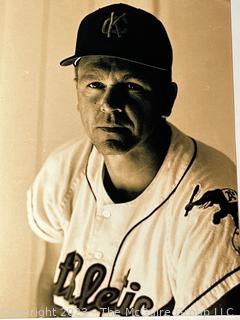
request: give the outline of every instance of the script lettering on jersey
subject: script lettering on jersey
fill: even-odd
[[[83,258],[75,251],[68,254],[64,262],[60,263],[59,267],[60,269],[59,275],[56,283],[54,283],[54,295],[61,296],[71,304],[76,306],[81,311],[87,312],[95,309],[102,312],[105,308],[122,316],[131,315],[135,315],[137,312],[141,314],[141,310],[150,310],[155,305],[150,297],[143,295],[139,296],[135,299],[137,292],[141,289],[141,285],[137,282],[129,282],[127,278],[129,274],[130,270],[129,271],[123,282],[123,286],[121,289],[109,286],[105,288],[99,289],[105,278],[107,271],[105,266],[99,263],[95,263],[88,268],[85,274],[82,282],[81,291],[79,296],[74,296],[74,291],[76,286],[77,276],[81,270],[84,263]]]

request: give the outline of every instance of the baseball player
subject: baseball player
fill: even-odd
[[[40,283],[41,291],[39,305],[50,307],[52,296],[54,305],[60,307],[61,316],[85,316],[90,317],[110,315],[119,316],[226,314],[240,314],[240,249],[235,166],[227,157],[218,151],[187,136],[165,119],[170,115],[177,93],[177,86],[172,80],[171,74],[172,60],[172,48],[167,34],[161,22],[150,13],[124,4],[114,4],[100,9],[86,16],[81,23],[78,31],[75,55],[61,61],[62,66],[73,65],[75,69],[78,106],[86,135],[59,148],[49,156],[28,192],[28,215],[30,226],[36,234],[57,247],[48,252]]]

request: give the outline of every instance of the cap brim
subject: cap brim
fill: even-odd
[[[68,66],[74,64],[75,64],[76,60],[80,59],[79,58],[79,57],[74,55],[74,56],[69,57],[61,61],[60,64],[62,66]]]
[[[109,57],[116,58],[131,62],[135,63],[149,67],[163,71],[167,72],[170,71],[165,68],[158,67],[153,65],[146,64],[141,62],[130,59],[123,58],[118,56],[109,55],[105,55],[103,56]],[[76,66],[76,63],[80,60],[82,56],[81,57],[77,56],[74,55],[74,56],[69,57],[61,61],[60,64],[62,66],[67,66],[72,65]],[[96,55],[98,55],[97,53]]]

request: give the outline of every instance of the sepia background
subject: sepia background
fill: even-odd
[[[0,175],[1,212],[0,231],[0,318],[9,317],[18,317],[27,310],[35,310],[35,293],[37,280],[44,258],[45,244],[34,236],[27,224],[26,205],[26,192],[34,177],[49,153],[60,144],[81,134],[82,128],[77,112],[72,67],[59,67],[59,61],[74,53],[76,35],[80,20],[88,13],[104,5],[121,2],[137,6],[155,14],[165,25],[171,40],[174,52],[173,77],[179,88],[179,92],[172,115],[170,119],[175,125],[188,134],[222,151],[235,162],[233,93],[232,82],[231,32],[230,7],[230,0],[146,0],[116,1],[84,0],[0,0],[0,104],[1,108],[0,123],[0,150],[1,154]]]

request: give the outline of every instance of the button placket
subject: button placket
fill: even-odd
[[[101,209],[100,211],[97,207],[96,210],[95,216],[93,219],[93,226],[91,234],[91,236],[89,239],[87,247],[87,252],[86,252],[88,259],[101,259],[100,254],[97,254],[97,252],[101,252],[97,250],[98,246],[99,228],[100,230],[102,222],[102,218]]]
[[[111,209],[106,206],[101,206],[97,208],[97,209],[95,217],[94,226],[91,239],[90,240],[90,245],[88,248],[87,256],[90,259],[102,260],[104,257],[104,255],[102,251],[100,251],[102,247],[102,246],[99,247],[101,240],[100,238],[104,237],[106,234],[104,230],[104,234],[102,234],[104,221],[106,221],[111,215]]]

